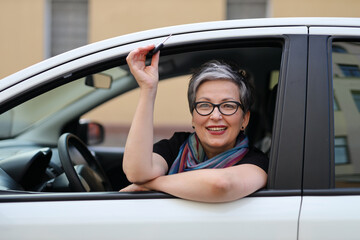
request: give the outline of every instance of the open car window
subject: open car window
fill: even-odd
[[[241,69],[246,71],[255,89],[255,103],[251,111],[251,118],[248,133],[253,144],[269,154],[271,142],[271,136],[278,81],[281,62],[282,48],[282,43],[279,41],[271,41],[266,43],[253,41],[250,45],[248,42],[244,43],[236,43],[216,45],[202,46],[198,50],[195,46],[187,49],[182,49],[183,53],[176,53],[181,50],[165,51],[161,54],[159,67],[160,77],[160,81],[155,105],[154,128],[154,142],[164,138],[169,138],[176,131],[191,131],[191,117],[187,101],[187,87],[191,72],[205,62],[214,59],[223,60],[237,64]],[[82,119],[90,120],[103,123],[106,130],[106,138],[102,146],[124,147],[125,143],[137,102],[138,94],[138,88],[131,91],[121,95],[83,115]],[[121,68],[127,69],[126,65],[121,66]]]
[[[54,80],[54,86],[46,85],[40,90],[41,94],[19,104],[1,115],[0,122],[2,126],[1,138],[8,141],[0,142],[0,169],[4,170],[6,182],[4,189],[41,192],[74,192],[67,181],[59,153],[64,152],[58,147],[60,134],[71,133],[88,143],[87,138],[83,138],[83,122],[98,123],[103,129],[106,136],[95,144],[101,148],[91,148],[99,169],[106,178],[110,189],[116,191],[129,184],[122,170],[122,153],[138,98],[138,86],[125,61],[125,55],[108,61],[99,63],[80,70],[70,78]],[[255,90],[255,101],[251,111],[250,123],[246,132],[251,144],[270,156],[272,141],[272,133],[280,69],[282,62],[284,44],[282,39],[252,40],[213,42],[165,48],[161,53],[159,68],[160,81],[155,109],[154,142],[164,138],[169,138],[175,131],[192,131],[190,114],[187,101],[187,88],[189,77],[193,70],[209,60],[222,60],[234,63],[247,72]],[[74,168],[86,179],[85,173],[93,164],[82,160],[78,151],[74,151],[71,143],[67,150],[73,159]],[[88,123],[85,129],[89,131],[92,129]],[[15,181],[9,185],[8,177]],[[9,154],[9,143],[12,150]],[[31,182],[26,186],[25,182]]]

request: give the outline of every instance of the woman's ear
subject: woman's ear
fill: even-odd
[[[244,115],[243,119],[242,128],[243,126],[245,130],[249,122],[250,118],[250,111],[249,111]]]

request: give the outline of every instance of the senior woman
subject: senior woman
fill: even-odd
[[[153,119],[154,105],[158,82],[158,72],[159,52],[152,57],[151,65],[146,66],[145,62],[147,53],[154,48],[154,44],[146,47],[141,47],[130,52],[127,58],[128,65],[140,88],[140,95],[138,104],[126,143],[123,164],[124,171],[129,181],[133,184],[119,191],[141,191],[152,190],[165,192],[184,199],[206,202],[226,202],[236,200],[252,193],[266,185],[267,177],[268,159],[263,153],[248,146],[248,139],[244,133],[250,118],[249,110],[252,102],[251,88],[248,82],[238,71],[233,69],[227,64],[215,61],[204,64],[191,78],[188,90],[188,99],[195,133],[175,133],[171,139],[153,144]]]

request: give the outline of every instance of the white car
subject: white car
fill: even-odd
[[[261,19],[212,22],[177,26],[141,32],[110,39],[85,46],[51,58],[0,80],[0,239],[11,239],[207,239],[359,239],[360,232],[360,19],[328,18],[296,18],[292,19]],[[256,103],[251,111],[250,125],[247,133],[251,142],[269,155],[268,186],[245,198],[227,203],[209,204],[183,200],[161,192],[118,193],[119,189],[129,184],[122,170],[123,147],[101,147],[91,144],[103,141],[104,130],[101,123],[79,121],[82,115],[116,97],[138,87],[126,66],[125,58],[130,51],[137,47],[160,42],[172,33],[161,52],[160,65],[160,81],[188,74],[194,68],[211,59],[224,59],[240,63],[252,76],[256,92]]]

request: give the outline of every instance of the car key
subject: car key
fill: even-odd
[[[155,48],[150,51],[147,55],[147,57],[151,57],[164,47],[164,43],[173,35],[171,33],[165,40],[155,46]]]

